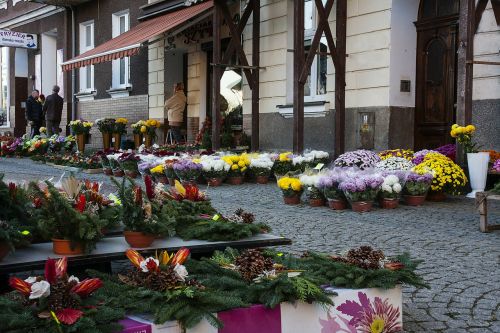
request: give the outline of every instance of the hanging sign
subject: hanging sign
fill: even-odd
[[[4,46],[9,47],[14,47],[32,49],[37,49],[38,47],[37,38],[37,34],[30,34],[21,32],[17,32],[8,30],[0,30],[0,47]]]

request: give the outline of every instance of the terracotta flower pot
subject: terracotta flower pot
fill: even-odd
[[[444,192],[440,191],[429,191],[426,199],[427,201],[436,202],[442,202],[446,200],[446,195]]]
[[[379,202],[381,207],[384,209],[394,209],[398,207],[399,205],[399,199],[383,198],[381,198]]]
[[[108,150],[110,148],[111,144],[111,133],[105,132],[103,134],[102,132],[103,142],[103,148],[104,150]]]
[[[426,196],[424,195],[419,196],[415,195],[403,195],[405,202],[408,206],[421,206],[425,201]]]
[[[8,256],[7,255],[10,251],[10,247],[5,243],[0,243],[0,261],[2,261],[4,257]]]
[[[222,180],[221,178],[211,178],[206,180],[209,186],[213,187],[217,187],[221,186],[223,181]]]
[[[69,240],[57,239],[52,239],[53,245],[53,251],[55,254],[64,255],[76,255],[83,254],[83,246],[80,244],[76,244],[74,248],[71,248],[71,243]]]
[[[111,168],[103,168],[103,170],[104,174],[109,176],[113,175],[113,172]]]
[[[231,177],[228,177],[228,182],[232,185],[239,185],[243,184],[244,178],[241,176],[235,176]]]
[[[373,202],[369,201],[359,201],[355,202],[351,202],[352,211],[362,213],[371,211],[371,210],[373,206]]]
[[[134,143],[135,149],[137,149],[141,146],[143,141],[143,137],[142,134],[134,134]]]
[[[296,194],[292,196],[285,196],[283,197],[284,201],[285,204],[290,205],[296,205],[300,204],[300,195],[298,194]]]
[[[124,175],[124,171],[120,169],[117,169],[112,171],[114,176],[117,177],[123,177]]]
[[[77,143],[78,151],[83,153],[85,149],[85,142],[86,138],[84,137],[87,135],[83,134],[77,134],[76,140],[77,138]]]
[[[126,176],[130,178],[137,178],[138,174],[138,172],[133,170],[126,170],[125,173]]]
[[[153,243],[156,238],[156,236],[142,233],[143,232],[123,231],[125,239],[130,246],[136,248],[144,248],[148,247]]]
[[[323,199],[321,198],[317,199],[309,199],[308,201],[310,206],[313,207],[321,207],[325,205],[325,203]]]
[[[261,176],[256,176],[256,183],[259,184],[268,184],[269,182],[269,176],[259,175]]]
[[[121,134],[119,133],[113,133],[114,143],[114,148],[115,150],[119,150],[121,145]]]
[[[332,199],[328,199],[328,205],[331,209],[338,210],[345,210],[347,206],[347,202],[344,200]]]
[[[150,148],[152,145],[153,139],[151,135],[146,134],[144,137],[145,138],[145,142],[144,143],[146,148]]]

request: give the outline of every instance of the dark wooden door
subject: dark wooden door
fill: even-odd
[[[25,115],[25,105],[28,95],[28,79],[23,77],[15,77],[15,121],[14,134],[16,137],[20,137],[26,133],[26,127],[27,125]]]
[[[455,110],[456,104],[456,60],[457,44],[458,16],[448,12],[441,17],[437,11],[439,2],[435,2],[436,14],[422,18],[416,23],[418,35],[417,40],[416,106],[415,115],[415,149],[431,149],[452,142],[449,132],[451,125],[455,122],[456,116]],[[429,8],[421,8],[421,10],[429,10]],[[446,0],[444,2],[455,3]]]

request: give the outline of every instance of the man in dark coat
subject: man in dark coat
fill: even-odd
[[[61,120],[62,114],[63,105],[64,99],[58,95],[60,88],[56,84],[53,88],[51,95],[47,96],[45,103],[43,107],[43,111],[45,112],[47,133],[49,137],[60,132],[59,128]]]
[[[31,127],[31,132],[30,134],[32,139],[35,135],[40,135],[40,128],[42,125],[43,117],[42,104],[39,100],[39,91],[35,89],[28,98],[26,102],[26,118],[28,122]]]

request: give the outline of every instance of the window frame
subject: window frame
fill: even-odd
[[[112,80],[111,89],[125,89],[131,87],[130,80],[130,58],[125,56],[124,58],[118,59],[112,61]],[[114,38],[130,30],[130,12],[129,9],[118,12],[112,14],[112,37]],[[121,19],[123,16],[125,19],[125,29],[122,33],[121,29]],[[121,65],[124,61],[124,72],[123,77],[125,78],[125,82],[121,83],[122,70]]]
[[[95,24],[93,20],[79,23],[79,48],[80,54],[85,52],[94,48],[95,36]],[[80,92],[86,93],[90,93],[95,91],[94,65],[82,67],[79,70],[79,84]],[[91,36],[91,41],[92,42],[88,43],[87,36],[87,28],[90,27]],[[90,76],[90,83],[89,80],[89,74]]]

